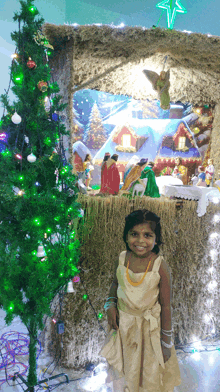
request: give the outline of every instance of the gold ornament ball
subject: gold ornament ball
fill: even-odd
[[[40,81],[37,86],[38,86],[38,89],[42,92],[46,92],[48,88],[48,86],[46,82],[42,81]]]

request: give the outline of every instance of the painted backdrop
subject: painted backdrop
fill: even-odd
[[[122,182],[125,168],[127,164],[134,155],[138,158],[147,158],[155,163],[154,170],[157,176],[166,173],[166,167],[174,168],[176,156],[182,158],[182,164],[187,167],[189,177],[195,173],[199,165],[206,160],[213,120],[213,110],[208,106],[194,108],[191,104],[171,103],[170,110],[161,110],[159,101],[139,101],[127,96],[119,96],[88,89],[75,92],[73,102],[74,126],[75,136],[73,145],[74,161],[77,170],[82,171],[82,164],[87,153],[91,154],[96,168],[93,174],[95,184],[100,182],[100,175],[99,168],[106,152],[119,155],[117,164]]]

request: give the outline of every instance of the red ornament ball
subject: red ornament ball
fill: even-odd
[[[27,63],[27,67],[30,69],[34,69],[38,66],[36,64],[33,60],[29,60]]]
[[[38,89],[42,92],[46,92],[48,88],[48,86],[46,82],[42,81],[40,81],[37,86],[38,86]]]

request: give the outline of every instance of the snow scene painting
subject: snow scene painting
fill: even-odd
[[[88,89],[75,92],[73,102],[74,128],[75,133],[73,146],[74,162],[77,171],[82,171],[86,153],[91,155],[96,168],[93,174],[93,183],[100,184],[100,166],[106,153],[118,154],[117,166],[122,180],[125,168],[129,161],[135,157],[136,159],[147,158],[155,164],[154,169],[156,176],[166,173],[166,167],[174,167],[176,157],[182,158],[182,162],[188,169],[189,175],[194,174],[200,164],[204,161],[209,143],[213,119],[213,109],[207,106],[193,108],[191,104],[172,103],[169,110],[160,109],[160,102],[156,100],[152,101],[139,101],[127,96],[116,96],[111,94]]]

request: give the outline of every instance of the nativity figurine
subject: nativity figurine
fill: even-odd
[[[163,71],[162,70],[159,76],[156,72],[147,70],[143,70],[143,72],[147,78],[151,83],[154,90],[158,92],[159,97],[160,101],[160,107],[164,110],[168,110],[170,107],[170,97],[169,93],[170,81],[169,82],[170,76],[170,71],[169,69],[167,72]]]

